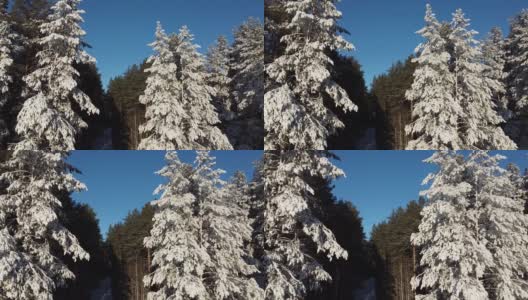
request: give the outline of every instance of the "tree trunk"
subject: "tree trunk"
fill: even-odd
[[[134,149],[135,151],[138,147],[138,135],[137,118],[137,114],[135,106],[134,109],[134,127],[133,131],[134,137]]]
[[[416,248],[413,244],[412,248],[412,252],[413,266],[413,276],[417,275],[416,274]],[[416,297],[416,292],[417,291],[413,290],[413,295],[415,299]]]
[[[135,261],[135,295],[137,296],[134,298],[140,300],[139,296],[139,292],[138,275],[138,257],[136,254]]]
[[[400,299],[404,300],[404,293],[403,274],[403,267],[402,260],[400,257],[400,265],[399,263],[400,269]]]
[[[147,251],[147,273],[150,273],[151,261],[151,255],[150,248],[148,248]]]

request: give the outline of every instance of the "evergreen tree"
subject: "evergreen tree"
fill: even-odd
[[[57,289],[54,294],[53,299],[58,300],[69,300],[73,299],[84,300],[89,300],[93,292],[108,275],[110,270],[99,226],[99,221],[94,210],[88,204],[81,204],[74,201],[68,192],[57,193],[62,207],[61,212],[58,216],[60,221],[71,233],[77,237],[79,243],[83,249],[90,254],[90,261],[73,261],[68,255],[64,255],[61,251],[55,251],[57,256],[66,263],[67,267],[75,274],[75,281],[66,286]]]
[[[23,79],[28,86],[27,97],[19,114],[17,120],[16,132],[22,137],[22,141],[17,145],[18,149],[33,149],[59,151],[71,150],[75,148],[75,141],[81,130],[88,125],[73,111],[72,102],[90,114],[95,114],[99,111],[91,102],[90,98],[78,88],[79,73],[74,67],[74,63],[90,63],[94,61],[83,49],[82,37],[86,34],[78,24],[83,21],[81,15],[83,11],[77,8],[81,0],[60,0],[53,5],[51,14],[45,22],[39,26],[43,36],[36,41],[43,49],[37,54],[38,68]]]
[[[38,25],[48,16],[50,5],[50,0],[14,0],[12,7],[12,13],[15,18],[19,20],[23,20],[28,23],[34,24],[35,27],[33,28],[35,32],[38,32]]]
[[[423,271],[412,278],[413,289],[420,292],[416,299],[488,299],[489,295],[482,280],[486,271],[494,266],[493,255],[482,238],[480,223],[480,213],[478,200],[474,197],[471,183],[467,182],[467,175],[463,156],[448,152],[437,152],[425,162],[437,164],[440,170],[435,174],[431,174],[424,180],[424,184],[431,182],[430,188],[421,193],[427,197],[427,202],[421,213],[422,220],[419,226],[419,231],[411,236],[412,244],[420,248],[422,257],[420,263]]]
[[[452,29],[449,39],[454,48],[452,56],[454,72],[456,83],[454,87],[454,99],[464,109],[464,113],[458,121],[460,125],[459,133],[462,140],[464,149],[479,149],[486,150],[496,149],[513,150],[517,149],[515,143],[508,138],[499,126],[504,121],[495,110],[496,106],[493,101],[493,95],[496,89],[490,87],[495,86],[500,86],[501,82],[482,75],[486,67],[481,62],[482,54],[473,36],[478,32],[468,29],[470,19],[466,19],[463,10],[459,9],[453,14]]]
[[[144,95],[140,97],[140,102],[146,105],[146,122],[139,128],[143,136],[138,148],[145,150],[157,150],[164,149],[185,150],[196,149],[200,150],[217,149],[233,149],[227,138],[216,126],[219,122],[218,116],[214,109],[211,96],[212,90],[205,82],[206,75],[204,67],[203,57],[196,50],[198,46],[193,44],[193,36],[185,26],[181,28],[179,34],[168,37],[159,23],[156,34],[156,40],[152,45],[156,53],[148,60],[153,65],[146,71],[150,73]]]
[[[318,178],[330,180],[343,176],[343,171],[334,166],[328,158],[329,153],[310,151],[270,151],[265,153],[264,162],[261,173],[264,186],[263,200],[264,206],[259,217],[257,242],[262,239],[264,250],[262,260],[265,268],[266,278],[265,299],[303,299],[309,291],[320,289],[322,284],[332,279],[328,272],[323,268],[323,264],[314,257],[313,253],[325,255],[327,259],[340,258],[346,259],[348,254],[337,242],[332,231],[325,226],[317,217],[320,204],[314,193],[314,188],[310,183],[309,178]]]
[[[410,201],[405,208],[401,207],[393,211],[387,220],[373,226],[371,234],[371,239],[373,246],[373,254],[377,271],[376,282],[376,296],[384,299],[407,299],[409,295],[413,295],[411,284],[411,278],[418,272],[417,265],[419,258],[417,248],[411,244],[411,235],[417,231],[421,220],[420,214],[425,203],[425,199],[421,197],[418,201]]]
[[[325,101],[332,101],[338,107],[345,111],[353,111],[357,109],[356,105],[350,100],[345,90],[341,87],[331,78],[332,67],[332,60],[328,55],[328,51],[344,49],[349,50],[354,47],[340,36],[341,29],[337,24],[337,20],[342,14],[335,8],[335,0],[315,1],[298,1],[288,0],[277,2],[278,10],[288,13],[287,30],[281,41],[285,49],[281,55],[266,65],[266,83],[264,116],[265,120],[265,148],[269,150],[278,149],[317,149],[321,150],[327,148],[327,138],[335,133],[338,128],[344,127],[343,122],[329,109],[325,105]]]
[[[413,288],[426,292],[419,297],[470,299],[528,299],[528,282],[525,277],[528,267],[528,216],[524,214],[525,202],[521,179],[518,172],[511,168],[505,169],[498,164],[506,157],[498,155],[492,156],[482,151],[475,151],[466,159],[460,155],[444,152],[435,154],[427,161],[439,164],[440,171],[425,180],[432,180],[431,187],[424,194],[428,197],[428,201],[422,213],[423,218],[418,233],[412,235],[411,240],[417,246],[422,248],[422,257],[421,264],[424,270],[412,280]]]
[[[110,252],[112,268],[111,279],[112,277],[112,297],[117,300],[136,299],[142,299],[147,297],[148,290],[143,283],[143,277],[147,274],[151,272],[151,250],[144,247],[144,240],[149,234],[152,228],[154,209],[150,204],[147,204],[139,211],[135,209],[129,213],[123,221],[117,224],[111,225],[108,231],[107,238]]]
[[[506,77],[505,66],[505,44],[503,34],[500,28],[494,27],[490,32],[483,45],[482,48],[483,61],[485,66],[483,72],[490,89],[493,95],[492,98],[496,108],[499,113],[505,120],[509,119],[511,113],[508,108],[508,103],[506,95],[506,88],[504,82]]]
[[[259,299],[262,292],[254,280],[248,277],[257,269],[244,261],[245,254],[243,244],[251,235],[251,227],[245,222],[241,222],[247,216],[231,196],[219,191],[218,185],[224,184],[220,178],[223,170],[213,169],[216,161],[206,152],[198,152],[194,166],[181,162],[175,152],[169,152],[166,157],[168,165],[157,173],[168,179],[168,183],[161,186],[155,191],[161,193],[161,198],[153,203],[156,209],[153,228],[149,237],[145,238],[145,246],[153,251],[152,265],[154,269],[153,273],[146,275],[144,279],[145,285],[155,289],[149,294],[149,298],[234,299]]]
[[[167,36],[160,23],[158,23],[156,31],[156,41],[150,45],[156,53],[155,55],[150,57],[148,61],[152,65],[144,71],[149,73],[146,88],[144,94],[140,98],[140,102],[147,106],[146,116],[147,122],[140,126],[140,133],[144,136],[139,145],[138,149],[167,149],[189,147],[188,143],[188,139],[184,131],[186,127],[181,124],[185,119],[185,103],[176,100],[176,95],[181,88],[181,85],[177,78],[177,71],[176,59],[173,52],[169,49],[169,37]]]
[[[406,101],[406,91],[410,89],[413,83],[413,75],[416,69],[416,64],[412,55],[404,61],[400,61],[391,66],[388,72],[379,76],[375,77],[372,84],[371,93],[373,97],[373,101],[378,108],[376,115],[376,121],[377,149],[392,149],[401,150],[405,148],[411,136],[407,135],[405,128],[412,121],[411,101]]]
[[[512,19],[510,27],[510,32],[506,42],[506,69],[507,75],[506,80],[507,96],[510,110],[512,111],[512,117],[509,121],[506,128],[509,134],[516,142],[520,148],[524,148],[528,147],[528,123],[527,119],[528,113],[528,36],[528,10],[524,10]]]
[[[237,202],[240,208],[247,211],[246,215],[249,216],[249,210],[251,202],[250,195],[250,187],[247,181],[245,174],[241,171],[236,171],[228,183],[224,188],[226,194]],[[249,222],[243,222],[248,223]]]
[[[225,36],[219,36],[215,45],[209,48],[207,55],[207,63],[208,73],[207,82],[214,90],[213,102],[219,113],[220,119],[223,121],[227,121],[233,119],[232,105],[232,101],[230,93],[230,85],[231,81],[229,77],[230,65],[230,57],[231,49]]]
[[[520,185],[520,176],[512,174],[498,164],[504,157],[499,155],[493,156],[481,151],[472,153],[467,162],[468,183],[472,184],[472,193],[477,206],[481,210],[479,218],[479,235],[493,256],[494,263],[486,273],[486,282],[488,291],[492,299],[528,299],[528,282],[525,276],[528,272],[528,216],[524,214],[524,205],[523,192]]]
[[[406,91],[406,98],[412,103],[412,123],[406,127],[406,132],[412,137],[407,146],[407,150],[446,149],[462,149],[465,145],[459,134],[458,121],[465,116],[461,105],[453,96],[452,91],[455,85],[455,78],[449,69],[450,54],[446,51],[447,41],[441,34],[441,24],[436,18],[431,6],[427,4],[425,20],[426,26],[417,32],[427,40],[416,49],[417,57],[412,61],[418,64],[414,76],[414,81],[410,90]]]
[[[108,95],[110,104],[113,106],[111,111],[112,121],[113,145],[115,149],[137,149],[140,141],[139,125],[144,123],[145,111],[145,106],[138,101],[145,90],[148,74],[144,71],[151,66],[145,61],[138,65],[133,65],[122,75],[110,80],[108,87]]]
[[[13,81],[12,70],[14,59],[13,61],[14,42],[15,36],[13,31],[11,22],[8,19],[7,4],[8,4],[7,0],[2,0],[0,3],[0,149],[5,148],[4,144],[6,143],[9,133],[8,125],[6,121],[7,117],[6,105],[10,96],[10,86]]]
[[[57,250],[70,257],[75,261],[89,259],[89,255],[80,245],[77,239],[61,222],[59,215],[61,211],[61,202],[57,197],[57,192],[62,191],[67,193],[84,190],[85,186],[74,178],[71,173],[74,168],[65,162],[65,153],[48,153],[36,151],[15,151],[12,156],[3,166],[7,170],[0,175],[0,180],[7,183],[6,193],[0,196],[0,240],[2,240],[0,248],[0,294],[7,299],[53,299],[53,291],[75,277],[73,272],[69,270],[64,261],[54,254]]]
[[[511,23],[510,34],[507,40],[507,55],[508,75],[507,80],[509,97],[515,113],[520,114],[526,111],[525,107],[528,107],[528,10],[523,10],[520,14],[515,17]]]
[[[231,64],[232,72],[232,87],[233,91],[232,96],[234,103],[234,110],[237,116],[237,121],[232,124],[228,129],[235,142],[237,149],[262,149],[264,137],[264,123],[263,119],[264,101],[264,29],[262,23],[256,19],[251,18],[235,30]]]

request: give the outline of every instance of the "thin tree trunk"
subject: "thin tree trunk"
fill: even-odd
[[[147,251],[147,273],[150,273],[151,261],[151,255],[150,248],[148,248]]]
[[[412,248],[412,252],[413,266],[413,276],[416,276],[416,248],[413,244]],[[417,291],[413,290],[413,295],[415,299],[416,297],[416,292]]]
[[[136,109],[134,106],[134,149],[136,150],[138,147],[138,133],[137,122]]]
[[[136,254],[135,261],[135,289],[136,299],[140,300],[139,296],[139,292],[138,275],[138,257]]]
[[[400,269],[400,299],[404,300],[404,295],[403,291],[404,287],[403,282],[403,267],[402,260],[400,257],[400,265],[399,263]]]

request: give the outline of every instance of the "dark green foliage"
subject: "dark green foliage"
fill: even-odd
[[[413,299],[414,295],[410,285],[410,281],[415,272],[415,268],[419,260],[418,256],[419,250],[414,248],[409,241],[412,233],[417,232],[421,219],[420,213],[425,203],[424,198],[417,201],[411,201],[406,208],[399,208],[392,213],[388,220],[374,226],[371,233],[372,255],[376,258],[375,265],[377,276],[377,294],[380,299]]]
[[[375,78],[373,82],[371,92],[373,99],[379,109],[376,114],[377,122],[376,121],[378,148],[383,149],[405,149],[406,145],[408,141],[408,137],[405,132],[405,126],[411,122],[411,103],[405,99],[405,92],[411,87],[414,79],[413,75],[416,68],[416,64],[412,62],[413,55],[403,62],[398,62],[391,67],[388,72]]]
[[[143,239],[148,236],[152,226],[152,220],[154,213],[153,207],[147,204],[141,211],[135,210],[129,213],[123,222],[110,227],[107,239],[112,255],[112,268],[113,295],[114,299],[145,299],[147,291],[143,285],[143,276],[149,272],[151,259],[150,251],[143,246]]]
[[[349,97],[358,107],[358,112],[343,112],[342,109],[336,107],[334,101],[328,101],[325,105],[331,109],[345,125],[344,129],[340,129],[336,135],[329,137],[328,144],[330,149],[338,150],[341,149],[345,150],[356,149],[361,146],[356,144],[368,128],[372,126],[373,109],[368,94],[363,72],[359,63],[355,58],[341,55],[334,52],[330,55],[334,63],[334,69],[333,78],[347,93]]]
[[[90,115],[76,107],[74,107],[75,110],[88,125],[87,129],[83,130],[82,135],[78,138],[76,148],[85,150],[96,149],[98,145],[94,144],[97,142],[98,138],[104,135],[104,130],[110,126],[111,115],[108,112],[108,103],[105,98],[100,75],[95,64],[84,64],[80,65],[75,65],[80,74],[79,79],[79,88],[90,97],[91,101],[99,110],[99,114]]]
[[[144,122],[145,110],[145,106],[139,102],[139,98],[143,93],[146,87],[146,82],[148,75],[144,70],[149,67],[145,61],[139,65],[133,65],[122,75],[115,78],[110,81],[108,89],[109,100],[113,103],[112,114],[113,144],[115,149],[136,149],[139,144],[140,138],[139,129],[139,125]]]
[[[107,275],[109,271],[109,262],[106,251],[99,228],[99,222],[93,209],[87,205],[74,202],[69,194],[62,194],[60,198],[62,205],[62,213],[59,217],[61,222],[70,232],[76,236],[80,244],[90,255],[90,261],[79,261],[75,262],[68,256],[63,256],[62,252],[56,255],[61,258],[75,275],[75,280],[70,282],[68,286],[57,289],[54,294],[54,299],[62,299],[67,300],[71,299],[88,300],[92,290],[96,288]]]

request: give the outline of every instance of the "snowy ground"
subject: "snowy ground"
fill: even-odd
[[[101,281],[100,285],[99,286],[96,290],[94,290],[90,296],[90,300],[111,300],[113,299],[112,294],[111,283],[111,278],[108,277]]]

